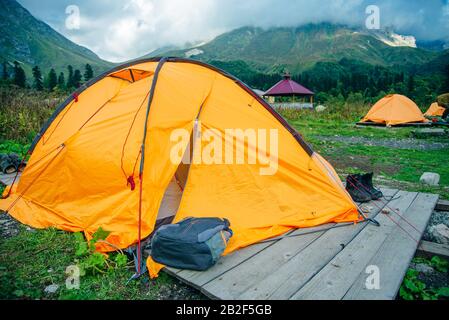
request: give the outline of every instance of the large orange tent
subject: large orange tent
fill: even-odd
[[[437,102],[435,102],[431,104],[429,108],[424,114],[426,116],[432,117],[433,116],[439,117],[443,116],[445,110],[446,109],[440,106],[439,106]]]
[[[410,99],[404,95],[394,94],[390,94],[376,102],[361,121],[361,123],[377,123],[389,126],[412,123],[423,123],[429,121],[426,120],[418,106]]]
[[[293,228],[308,227],[331,222],[357,221],[359,217],[357,208],[345,190],[331,165],[312,149],[295,130],[266,103],[239,80],[220,70],[200,62],[178,58],[156,58],[133,62],[117,67],[84,85],[62,104],[37,136],[30,150],[31,156],[19,182],[6,199],[0,201],[0,207],[25,224],[38,228],[54,227],[70,231],[83,231],[89,239],[99,227],[111,232],[106,241],[117,247],[125,248],[148,236],[153,230],[158,219],[171,216],[177,221],[188,216],[201,217],[220,217],[229,219],[234,234],[228,246],[226,253],[268,238],[282,234]],[[171,139],[172,130],[183,129],[192,135],[199,121],[206,128],[213,129],[217,139],[227,128],[275,130],[278,134],[277,170],[271,174],[261,176],[260,169],[266,166],[261,163],[194,163],[187,165],[172,160],[171,152],[177,142]],[[245,139],[243,149],[245,156],[258,147]],[[98,248],[104,251],[115,250],[106,244]],[[207,141],[200,140],[199,147],[207,148]]]

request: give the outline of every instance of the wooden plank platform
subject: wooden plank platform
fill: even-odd
[[[328,224],[312,228],[298,229],[280,237],[244,248],[220,259],[217,265],[203,272],[165,268],[164,271],[199,290],[207,296],[214,299],[339,299],[394,299],[432,213],[438,200],[438,195],[401,191],[390,189],[382,189],[386,198],[361,205],[369,210],[368,216],[377,220],[380,226],[369,223],[342,225]],[[368,275],[367,266],[375,266],[379,269],[380,288],[368,290],[365,285]]]
[[[356,126],[363,127],[385,127],[389,128],[408,127],[428,127],[432,126],[432,122],[422,122],[408,123],[404,123],[387,126],[385,123],[365,122],[358,122],[357,121]]]
[[[448,258],[449,258],[449,245],[436,243],[422,240],[417,250],[424,254],[429,256],[438,255]]]
[[[449,201],[447,200],[439,200],[436,205],[435,210],[442,211],[449,211]]]

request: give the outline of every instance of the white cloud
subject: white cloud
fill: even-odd
[[[33,13],[73,41],[88,47],[105,59],[113,61],[122,61],[138,57],[163,46],[172,45],[182,45],[188,42],[208,40],[221,33],[241,26],[250,25],[265,27],[276,26],[293,26],[313,22],[330,22],[364,26],[365,6],[372,4],[380,6],[381,26],[392,26],[397,32],[416,35],[418,39],[431,40],[446,37],[449,33],[449,3],[441,0],[416,1],[402,0],[376,0],[372,1],[364,0],[237,0],[156,0],[62,0],[58,1],[46,0],[18,0]],[[72,4],[79,5],[81,17],[81,28],[77,30],[67,30],[63,24],[66,18],[65,7]]]

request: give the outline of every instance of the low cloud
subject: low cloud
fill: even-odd
[[[281,26],[294,26],[314,22],[329,22],[360,26],[364,25],[366,6],[373,4],[379,6],[380,10],[381,27],[389,27],[400,33],[414,35],[420,40],[434,40],[449,37],[449,1],[443,0],[414,1],[404,0],[389,1],[385,0],[372,1],[362,0],[330,0],[322,1],[300,0],[229,0],[225,1],[213,0],[158,0],[98,0],[94,1],[82,0],[61,0],[56,2],[51,0],[18,0],[22,5],[38,18],[48,23],[58,31],[72,40],[91,49],[104,59],[118,62],[138,57],[158,48],[170,45],[182,45],[211,39],[221,33],[239,27],[249,25],[264,27]],[[68,5],[75,5],[79,7],[81,20],[80,29],[74,30],[67,29],[65,23],[67,16],[65,10]]]

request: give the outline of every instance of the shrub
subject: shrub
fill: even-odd
[[[13,140],[25,144],[31,142],[34,137],[48,119],[59,104],[63,101],[64,97],[59,93],[38,92],[33,90],[23,89],[16,87],[6,87],[2,86],[0,90],[0,141],[9,140]]]

